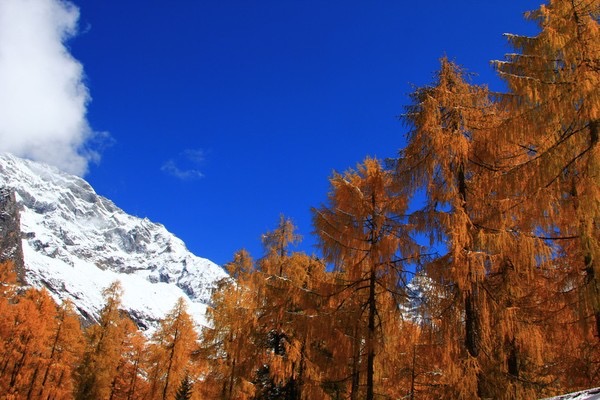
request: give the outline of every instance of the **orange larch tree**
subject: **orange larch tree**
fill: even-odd
[[[486,87],[472,85],[466,80],[465,73],[455,64],[443,58],[434,85],[416,89],[404,118],[410,125],[409,141],[397,165],[397,185],[413,198],[423,195],[422,206],[412,213],[411,220],[418,234],[430,236],[430,242],[443,251],[426,265],[423,272],[431,281],[435,290],[430,290],[429,295],[439,296],[440,324],[442,359],[446,359],[443,380],[450,391],[445,395],[469,398],[506,395],[523,396],[523,378],[518,367],[525,354],[538,354],[543,341],[532,326],[515,323],[522,320],[522,300],[529,298],[531,279],[542,261],[550,259],[550,250],[542,238],[536,237],[534,227],[528,222],[519,222],[509,203],[517,194],[499,184],[499,178],[510,166],[507,156],[519,146],[497,140],[506,113],[496,106]],[[515,386],[515,391],[507,391],[506,385]],[[532,336],[522,335],[527,329]],[[537,363],[543,364],[538,356]]]
[[[39,390],[32,398],[73,399],[75,384],[74,386],[76,368],[82,357],[84,345],[82,332],[79,317],[76,313],[73,306],[69,301],[65,301],[58,309],[54,316],[47,349],[48,353],[45,363],[40,371]]]
[[[51,333],[51,325],[56,309],[56,304],[45,290],[40,291],[33,289],[29,289],[22,295],[17,297],[11,311],[7,316],[7,321],[10,326],[6,333],[4,348],[5,352],[2,356],[2,364],[0,368],[0,390],[4,393],[13,395],[18,398],[31,397],[38,389],[40,375],[47,360],[47,346]]]
[[[330,180],[331,186],[327,204],[313,210],[313,220],[325,260],[332,263],[336,269],[343,272],[344,286],[341,295],[356,299],[360,311],[358,333],[363,334],[365,356],[364,369],[365,383],[363,396],[368,400],[374,399],[376,385],[376,357],[383,354],[383,339],[384,325],[388,320],[387,312],[395,312],[394,308],[384,307],[388,297],[402,297],[406,278],[405,260],[417,257],[419,250],[411,238],[405,217],[408,206],[408,198],[394,191],[392,172],[383,168],[379,160],[368,158],[355,169],[342,174],[335,173]]]
[[[198,346],[198,335],[195,330],[193,320],[187,311],[187,307],[184,299],[180,298],[171,310],[161,322],[159,328],[153,335],[148,347],[148,361],[147,374],[150,390],[147,399],[165,400],[173,398],[183,378],[188,374],[193,378],[197,378],[192,360],[192,353],[196,351]]]
[[[205,397],[220,398],[224,400],[241,399],[250,399],[254,394],[253,380],[259,350],[255,341],[256,333],[256,310],[258,306],[255,287],[254,262],[246,249],[236,252],[232,261],[226,264],[225,268],[231,277],[221,281],[211,300],[211,306],[207,312],[208,326],[203,329],[201,348],[205,364],[203,375],[206,377],[200,385]]]
[[[117,281],[104,290],[103,294],[106,303],[100,314],[99,323],[90,326],[85,332],[86,344],[82,360],[78,368],[78,381],[76,398],[81,400],[93,398],[107,399],[115,395],[115,381],[119,373],[119,368],[123,365],[126,354],[124,343],[127,343],[127,336],[133,334],[132,323],[128,316],[124,315],[120,309],[121,305],[122,289],[121,284]]]
[[[516,53],[506,55],[506,61],[494,61],[496,69],[509,86],[509,92],[500,97],[501,103],[510,113],[500,133],[500,139],[518,144],[522,153],[519,158],[524,161],[512,166],[502,184],[510,185],[512,192],[521,194],[519,201],[527,201],[529,211],[538,210],[536,221],[540,231],[568,254],[574,274],[585,271],[582,292],[588,319],[600,338],[600,267],[598,263],[600,256],[600,147],[598,143],[600,120],[600,28],[598,20],[600,13],[600,1],[551,0],[535,11],[526,14],[527,18],[536,22],[541,31],[535,36],[506,35]]]

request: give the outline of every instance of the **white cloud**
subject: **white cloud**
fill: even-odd
[[[179,179],[184,180],[193,180],[203,178],[204,175],[197,167],[205,161],[205,152],[200,149],[187,149],[180,154],[176,159],[170,159],[163,164],[161,168],[162,171]],[[184,165],[187,167],[182,167],[179,165]]]
[[[68,51],[64,43],[76,34],[79,11],[72,3],[62,0],[0,0],[0,150],[54,165],[68,172],[80,175],[86,174],[89,162],[98,160],[98,153],[86,147],[94,135],[85,117],[90,96],[84,81],[83,67]]]
[[[193,162],[197,164],[198,164],[202,163],[205,159],[205,154],[204,150],[200,149],[186,149],[182,154],[184,157]]]

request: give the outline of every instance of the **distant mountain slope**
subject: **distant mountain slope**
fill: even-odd
[[[150,328],[171,309],[179,297],[184,297],[197,323],[202,324],[212,288],[218,280],[227,275],[220,267],[208,260],[195,256],[187,250],[183,242],[165,229],[162,225],[126,214],[109,200],[97,194],[84,179],[61,172],[55,168],[6,154],[0,154],[0,177],[1,201],[9,202],[13,190],[18,207],[0,207],[5,216],[0,219],[0,232],[6,232],[11,227],[2,225],[3,221],[14,221],[5,209],[19,208],[25,282],[36,287],[46,287],[57,300],[71,299],[84,318],[94,321],[103,305],[101,291],[116,280],[121,281],[124,289],[123,306],[142,328]],[[16,249],[0,249],[0,254],[10,252]]]

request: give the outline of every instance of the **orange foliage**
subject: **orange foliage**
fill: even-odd
[[[600,89],[600,0],[552,0],[526,16],[540,26],[539,34],[533,37],[507,35],[516,52],[493,64],[510,89],[506,94],[491,94],[486,87],[469,84],[467,73],[444,57],[432,85],[416,89],[404,117],[409,126],[408,143],[391,168],[369,157],[355,169],[332,175],[326,204],[313,210],[315,229],[324,260],[289,250],[300,239],[291,220],[281,216],[277,227],[263,236],[265,255],[255,263],[244,249],[225,268],[231,275],[216,288],[200,340],[182,299],[167,316],[148,343],[120,308],[121,288],[117,282],[104,291],[106,304],[97,323],[87,328],[83,338],[77,317],[68,301],[58,307],[46,291],[18,288],[12,262],[0,264],[0,399],[172,399],[183,381],[193,386],[192,399],[352,399],[398,398],[423,399],[458,398],[530,399],[600,385],[600,149],[599,143]],[[431,250],[413,241],[427,236]]]

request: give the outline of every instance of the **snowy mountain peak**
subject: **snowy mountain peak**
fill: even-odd
[[[95,320],[103,304],[101,291],[117,279],[124,288],[123,306],[142,328],[150,328],[171,309],[180,296],[188,300],[188,307],[198,324],[203,324],[206,307],[215,283],[227,275],[220,267],[208,260],[196,256],[189,252],[182,241],[166,230],[165,226],[127,214],[108,199],[96,194],[93,188],[84,179],[64,173],[53,167],[5,154],[0,154],[0,188],[13,189],[20,212],[20,223],[26,282],[36,287],[45,286],[57,300],[70,299],[85,318]]]

